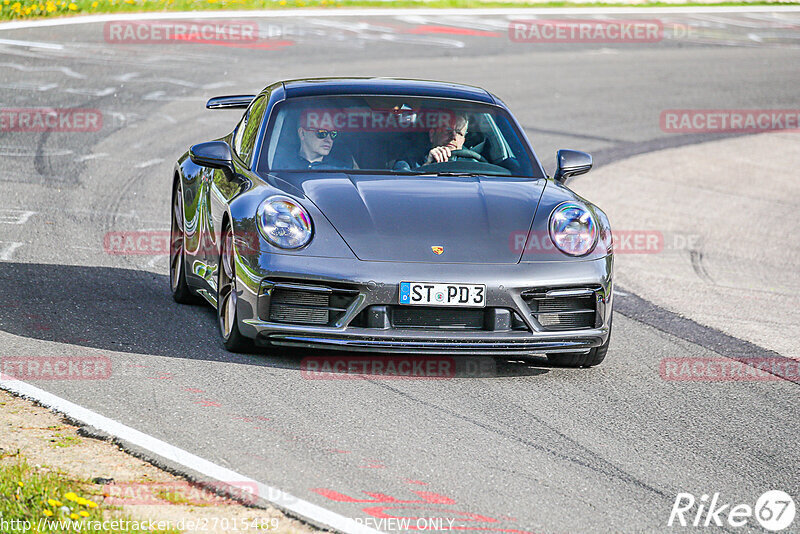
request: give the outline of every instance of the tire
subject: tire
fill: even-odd
[[[183,201],[179,181],[176,181],[172,197],[172,208],[170,242],[170,286],[173,299],[177,302],[183,304],[191,304],[196,303],[197,299],[188,285],[185,272],[185,258],[184,241],[185,243]]]
[[[587,353],[559,353],[547,354],[548,361],[553,364],[565,367],[591,367],[596,366],[603,362],[605,358],[609,348],[611,336],[612,325],[610,320],[609,325],[609,334],[607,340],[600,346],[593,348]]]
[[[236,289],[235,263],[233,259],[233,233],[230,227],[226,226],[222,234],[218,271],[217,318],[224,347],[231,352],[249,352],[253,346],[252,340],[242,335],[238,327],[238,317],[237,306],[238,294]]]

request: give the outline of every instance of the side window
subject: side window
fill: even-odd
[[[265,96],[259,96],[251,105],[237,129],[234,141],[234,146],[242,161],[249,163],[266,107],[267,99]]]
[[[233,147],[236,154],[240,154],[242,136],[250,114],[250,107],[245,112],[242,118],[236,128],[234,133],[233,142]]]

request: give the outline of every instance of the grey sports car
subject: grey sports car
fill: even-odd
[[[207,102],[208,109],[246,109],[233,131],[219,140],[196,144],[176,162],[173,179],[170,284],[175,301],[189,303],[201,296],[216,308],[224,347],[232,351],[273,346],[392,352],[516,355],[542,353],[559,366],[594,366],[607,354],[612,324],[612,235],[604,212],[563,185],[567,178],[590,171],[593,159],[581,151],[559,150],[555,175],[548,178],[518,122],[499,98],[479,88],[449,83],[378,78],[328,78],[284,81],[270,85],[259,94],[218,97]]]

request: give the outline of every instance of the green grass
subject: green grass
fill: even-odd
[[[47,18],[72,15],[129,12],[152,12],[175,11],[308,8],[361,8],[365,7],[404,8],[422,7],[429,8],[576,7],[673,7],[677,5],[706,6],[725,6],[748,5],[767,6],[800,4],[796,1],[784,2],[769,0],[708,2],[690,0],[686,3],[678,4],[657,1],[632,4],[623,2],[569,2],[561,0],[537,2],[533,1],[475,0],[401,0],[395,1],[373,0],[0,0],[0,20]]]
[[[58,448],[63,448],[82,443],[81,439],[77,437],[69,435],[65,435],[58,433],[56,433],[54,438],[50,440],[52,446]]]
[[[198,505],[187,498],[182,494],[174,489],[162,489],[155,492],[155,496],[160,499],[165,501],[171,504],[180,505],[187,505],[185,504]]]
[[[66,524],[58,525],[57,520],[83,521],[87,526],[96,521],[100,522],[111,517],[104,517],[104,513],[110,509],[99,504],[101,500],[90,493],[91,484],[87,481],[73,479],[61,474],[32,468],[18,453],[14,455],[4,455],[6,459],[0,463],[0,518],[5,524],[4,534],[19,532],[52,533],[72,532]],[[141,532],[159,532],[163,534],[178,534],[177,530],[159,531],[151,531],[124,529],[118,530],[87,530],[91,532],[104,532],[122,534],[137,534]],[[114,519],[129,520],[131,518],[114,515]]]

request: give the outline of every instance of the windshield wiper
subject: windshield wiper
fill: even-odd
[[[439,172],[435,173],[430,173],[439,176],[446,176],[467,177],[472,177],[492,175],[491,173],[486,173],[464,172]]]
[[[443,171],[437,172],[415,171],[405,171],[403,172],[398,172],[395,174],[402,175],[427,176],[482,176],[491,175],[491,173],[462,172],[449,172]]]

